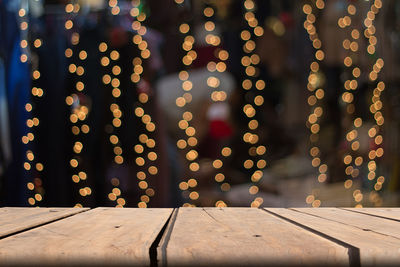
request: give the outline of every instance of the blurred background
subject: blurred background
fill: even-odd
[[[400,0],[316,0],[300,1],[280,0],[131,0],[0,0],[0,206],[106,206],[129,207],[228,206],[276,207],[329,206],[356,207],[399,206],[400,186],[400,92],[399,88]]]

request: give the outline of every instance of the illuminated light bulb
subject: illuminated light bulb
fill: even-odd
[[[199,193],[195,191],[194,191],[189,194],[189,198],[193,200],[197,200],[199,197]]]
[[[226,157],[230,156],[232,152],[231,148],[227,147],[225,147],[221,150],[221,154]]]
[[[195,179],[191,178],[192,179],[189,179],[187,183],[188,185],[188,186],[193,188],[197,186],[197,181]]]
[[[321,203],[321,201],[319,200],[314,200],[312,203],[312,207],[313,207],[315,208],[320,207]]]
[[[257,25],[254,29],[254,34],[259,37],[263,35],[264,33],[264,29],[262,27],[258,26]]]
[[[189,169],[193,172],[195,172],[199,170],[200,169],[200,165],[198,163],[194,162],[193,162],[189,164]]]
[[[222,182],[226,179],[225,178],[224,174],[221,173],[217,173],[215,176],[215,181],[218,182]]]
[[[71,159],[70,162],[71,167],[76,168],[78,165],[78,161],[75,159]]]
[[[152,151],[148,153],[148,159],[152,161],[155,161],[157,158],[158,157],[156,153]]]
[[[146,195],[150,196],[148,197],[153,197],[155,193],[154,189],[150,188],[147,188],[145,191]]]
[[[262,160],[257,161],[257,168],[259,169],[263,169],[265,168],[267,164],[265,160],[264,159],[260,159]]]
[[[303,4],[303,12],[306,14],[311,14],[312,10],[312,8],[309,4],[305,4],[304,6]]]
[[[255,85],[257,86],[255,87],[259,90],[263,90],[265,87],[265,82],[262,80],[258,80]]]
[[[136,153],[140,154],[143,153],[144,149],[144,147],[142,145],[138,144],[136,145],[135,145],[134,149]]]
[[[243,163],[243,166],[247,169],[249,169],[253,167],[254,163],[252,160],[249,159],[247,160]]]
[[[108,48],[108,46],[105,42],[101,42],[99,45],[98,50],[99,48],[99,51],[104,53]]]
[[[155,146],[155,141],[152,139],[148,139],[146,142],[146,146],[150,148],[154,148]]]
[[[110,58],[114,61],[118,60],[120,56],[121,55],[117,52],[119,51],[114,50],[110,52]]]
[[[179,30],[181,33],[185,33],[189,32],[190,28],[188,24],[184,23],[180,25]]]
[[[214,11],[211,7],[207,7],[203,10],[203,14],[207,17],[212,17],[214,15]]]
[[[27,183],[27,188],[30,190],[34,190],[35,187],[33,183],[32,182],[28,182],[30,183]]]
[[[349,6],[348,4],[347,10],[350,15],[355,15],[356,11],[356,7],[354,5],[350,4]]]
[[[250,39],[251,37],[251,35],[249,31],[245,30],[243,30],[240,35],[242,40],[245,40],[246,41]]]
[[[223,207],[227,207],[227,205],[224,201],[220,200],[218,200],[215,204],[215,206],[220,208]]]
[[[137,157],[135,161],[138,166],[142,166],[146,163],[145,162],[144,158],[140,157]]]
[[[306,199],[306,203],[309,204],[311,204],[315,199],[316,198],[312,195],[308,195]]]
[[[117,197],[114,193],[110,193],[109,192],[108,197],[111,201],[115,201]]]
[[[315,54],[315,58],[320,61],[322,61],[324,59],[325,55],[323,51],[321,50],[317,50]]]
[[[192,147],[196,146],[198,142],[198,140],[194,137],[189,137],[187,141],[188,145]]]
[[[226,191],[225,192],[230,190],[230,184],[228,183],[223,183],[220,188],[221,188],[222,191]]]
[[[71,20],[67,20],[65,23],[65,28],[68,30],[72,28],[73,26],[73,22]]]
[[[149,98],[147,94],[143,93],[140,93],[138,98],[139,100],[139,102],[143,103],[143,104],[148,102]]]
[[[35,199],[30,197],[29,199],[28,197],[28,203],[33,206],[35,203]]]
[[[259,170],[258,170],[254,172],[251,178],[252,181],[254,182],[258,182],[263,176],[263,172]]]
[[[258,193],[259,189],[257,186],[251,186],[249,189],[249,193],[252,195],[254,195]]]
[[[156,175],[158,172],[158,168],[155,166],[150,166],[148,169],[149,174],[154,175]]]

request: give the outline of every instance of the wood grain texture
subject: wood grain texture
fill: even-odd
[[[0,238],[18,232],[46,223],[69,216],[75,214],[88,210],[87,208],[22,208],[7,207],[3,208],[0,208]]]
[[[360,213],[368,214],[374,216],[386,218],[400,221],[400,208],[343,208],[343,209],[355,212]]]
[[[359,260],[362,266],[383,266],[398,265],[400,257],[400,240],[397,238],[372,231],[361,229],[359,227],[353,226],[351,221],[349,221],[345,224],[339,221],[339,217],[334,214],[329,218],[326,218],[309,214],[311,209],[299,209],[295,210],[289,209],[281,209],[265,209],[271,212],[279,215],[300,224],[340,241],[346,243],[359,249]],[[316,209],[312,212],[319,212],[320,209]]]
[[[171,266],[187,266],[191,265],[202,266],[250,266],[271,264],[276,265],[333,265],[337,266],[349,264],[348,249],[259,209],[245,208],[179,208],[175,222],[168,227],[173,227],[168,238],[164,239],[166,250],[166,265]]]
[[[336,222],[355,227],[361,230],[366,231],[370,231],[384,235],[391,236],[400,239],[400,223],[395,221],[382,219],[382,218],[371,216],[365,214],[352,212],[350,211],[334,208],[295,208],[294,210],[331,220]]]
[[[153,242],[171,214],[172,209],[141,209],[127,208],[123,209],[111,208],[98,208],[18,234],[0,240],[0,265],[18,264],[45,265],[75,265],[79,266],[86,265],[125,265],[144,266],[150,264],[149,249]]]

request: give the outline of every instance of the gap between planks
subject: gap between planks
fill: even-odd
[[[315,241],[319,240],[320,244],[326,244],[325,248],[331,246],[332,248],[337,247],[337,251],[338,255],[343,252],[343,256],[337,256],[331,263],[336,262],[340,265],[340,258],[344,260],[342,264],[346,265],[357,266],[356,262],[349,259],[349,252],[353,246],[330,240],[321,236],[311,232],[308,228],[302,227],[289,221],[273,215],[264,210],[247,208],[254,211],[249,214],[251,218],[247,221],[246,218],[243,218],[246,223],[242,226],[240,219],[237,215],[247,215],[239,208],[227,208],[229,214],[234,216],[223,215],[222,218],[217,212],[217,208],[200,208],[191,214],[189,212],[190,208],[183,208],[176,211],[171,220],[158,248],[159,264],[163,266],[173,264],[181,266],[185,266],[185,264],[194,264],[203,266],[226,265],[229,263],[235,265],[242,264],[246,265],[246,262],[238,259],[238,255],[247,252],[242,252],[248,250],[253,252],[249,246],[256,244],[261,245],[267,241],[271,241],[277,238],[280,240],[279,234],[265,235],[272,231],[267,228],[262,228],[262,236],[258,227],[254,228],[251,220],[255,219],[255,211],[259,210],[259,222],[262,223],[267,218],[267,223],[281,225],[278,230],[284,230],[285,223],[292,230],[296,230],[301,233],[306,237]],[[227,223],[234,218],[233,227],[223,227],[224,229],[214,232],[217,237],[214,241],[220,244],[218,241],[231,243],[230,249],[223,251],[216,251],[212,252],[213,248],[206,243],[212,240],[211,236],[206,236],[213,233],[208,231],[213,227],[210,225],[214,223],[223,224]],[[290,264],[291,260],[271,254],[271,258],[265,258],[265,254],[258,252],[251,255],[258,256],[263,255],[258,259],[265,263],[269,263],[274,264],[274,260],[283,264],[287,260],[286,264]],[[292,256],[298,253],[303,248],[302,244],[293,250],[289,249],[285,246],[284,241],[278,242],[281,246],[274,245],[268,248],[278,251],[282,248],[285,253]],[[190,237],[182,235],[182,227],[184,228],[191,224],[198,227],[205,227],[204,231],[193,233],[188,232]],[[246,237],[247,234],[252,235],[243,246],[243,250],[237,251],[231,250],[240,247],[239,241]],[[317,264],[320,260],[308,256],[303,259],[305,264]],[[261,237],[260,240],[254,243],[250,242],[251,237]],[[293,241],[299,241],[300,234],[292,238],[285,238]],[[203,242],[199,245],[195,236],[200,234],[199,238]],[[253,264],[262,264],[254,259]],[[223,253],[228,257],[225,263]],[[263,246],[258,248],[262,250],[267,249]],[[242,227],[247,226],[252,228],[247,229]],[[357,247],[353,249],[357,252]],[[263,213],[267,216],[262,217]],[[218,256],[216,259],[212,256]],[[222,241],[218,238],[222,237]],[[202,249],[206,249],[205,253]],[[213,261],[208,257],[212,257]],[[323,261],[327,261],[324,257]],[[209,241],[206,240],[210,237]]]
[[[157,251],[159,245],[162,238],[165,239],[164,234],[167,228],[170,224],[171,218],[173,218],[173,214],[176,218],[177,209],[171,209],[170,214],[169,212],[168,218],[162,225],[155,237],[154,239],[152,238],[147,241],[151,244],[148,248],[147,254],[149,258],[148,257],[149,266],[158,266],[157,259],[158,258]],[[25,228],[0,237],[0,240],[9,237],[19,234],[23,234],[28,231],[33,230],[44,229],[40,227],[42,227],[59,221],[63,221],[63,220],[78,214],[84,213],[89,214],[86,212],[96,210],[96,209],[85,208],[78,212],[64,215],[60,217],[52,218],[46,221],[25,227]],[[125,211],[121,209],[121,213]]]
[[[359,248],[358,248],[340,240],[328,235],[314,229],[305,225],[288,218],[285,217],[274,212],[273,213],[274,208],[262,208],[260,209],[264,211],[283,220],[300,227],[316,235],[335,243],[343,247],[347,248],[349,257],[349,266],[361,266],[360,259],[360,252]],[[300,213],[302,213],[296,210],[292,210]]]
[[[176,221],[180,208],[177,208],[172,210],[172,211],[157,235],[155,239],[150,241],[151,245],[149,249],[150,266],[167,266],[167,247],[170,240],[171,234],[174,229]],[[284,214],[278,214],[279,209],[269,208],[262,208],[261,210],[292,224],[302,228],[307,231],[337,244],[343,247],[347,248],[349,257],[350,266],[360,266],[360,249],[342,240],[336,238],[328,234],[312,228],[312,226],[308,226],[302,223],[286,217]],[[89,211],[91,209],[86,209],[73,214],[68,214],[62,217],[56,218],[43,223],[28,227],[20,231],[11,233],[5,236],[0,237],[1,239],[37,228],[82,213]],[[399,220],[376,215],[343,208],[339,209],[339,210],[350,213],[355,213],[372,216],[393,221],[397,221]],[[302,214],[312,215],[297,209],[287,209]],[[204,208],[202,209],[208,214]],[[329,219],[321,217],[321,219]],[[339,223],[341,222],[331,221],[334,222]]]
[[[59,221],[78,214],[81,213],[86,212],[90,210],[90,208],[79,208],[81,209],[77,209],[75,213],[64,214],[58,217],[51,218],[46,221],[36,223],[28,224],[25,226],[21,226],[21,229],[13,231],[11,231],[8,233],[0,235],[0,240],[4,239],[8,237],[22,233],[34,229]],[[59,209],[57,208],[31,208],[34,209],[45,209],[49,210],[50,213],[52,209]],[[12,207],[4,207],[1,209],[15,209]],[[73,208],[71,208],[71,212]],[[17,209],[19,208],[14,208]]]
[[[360,264],[371,266],[398,266],[398,258],[399,252],[398,248],[400,244],[399,239],[399,228],[395,222],[367,215],[334,208],[321,208],[317,209],[309,208],[303,208],[281,209],[269,209],[281,216],[286,217],[298,223],[314,229],[327,235],[333,237],[358,248],[360,252]],[[392,234],[388,234],[388,225],[395,227]],[[380,223],[384,226],[379,230]],[[361,217],[365,217],[364,221]]]
[[[384,208],[372,208],[375,210],[370,210],[370,208],[364,209],[366,208],[361,209],[357,208],[338,208],[342,210],[343,210],[360,214],[367,215],[375,217],[393,221],[400,222],[400,216],[394,216],[391,214],[384,214],[380,211]],[[393,208],[387,208],[389,210]],[[379,210],[377,213],[376,210]],[[389,212],[391,211],[386,211]]]
[[[161,249],[160,246],[165,240],[168,240],[172,230],[178,211],[178,208],[174,208],[173,210],[160,231],[155,239],[149,249],[150,265],[152,267],[156,267],[160,264],[158,263],[159,255],[159,254],[164,252],[166,256],[166,247],[165,247]],[[164,234],[167,229],[168,229],[167,233],[165,236]],[[164,265],[162,262],[162,266],[166,266],[166,261]],[[166,260],[166,257],[161,258]]]

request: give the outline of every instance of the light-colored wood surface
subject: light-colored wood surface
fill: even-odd
[[[12,207],[7,207],[3,208],[0,208],[0,238],[27,229],[56,220],[75,214],[79,213],[83,211],[88,210],[87,208],[24,208],[20,207],[16,208]]]
[[[0,265],[17,264],[48,265],[68,265],[75,264],[79,266],[87,264],[94,265],[125,265],[142,266],[150,264],[149,249],[174,209],[141,209],[127,208],[123,209],[109,208],[97,208],[28,231],[5,238],[0,240]]]
[[[400,221],[400,208],[343,208],[343,209],[358,213],[368,214],[374,216],[396,220]]]
[[[172,209],[98,208],[93,210],[69,208],[0,208],[0,266],[19,265],[42,266],[77,265],[97,265],[168,266],[238,266],[271,265],[334,266],[342,265],[361,266],[399,266],[400,260],[400,208],[375,209],[369,208],[358,209],[338,208],[294,208],[290,209],[278,208],[257,209],[253,208],[188,208]]]
[[[395,221],[389,220],[385,220],[381,218],[367,215],[346,210],[334,208],[320,208],[316,209],[312,208],[299,208],[294,210],[309,214],[316,216],[340,223],[345,225],[352,226],[364,231],[370,231],[384,235],[391,236],[400,239],[400,223]]]
[[[362,267],[363,266],[388,266],[400,261],[400,239],[372,231],[360,229],[359,227],[353,226],[350,220],[345,223],[336,221],[344,211],[336,209],[337,213],[332,215],[331,218],[325,218],[319,215],[315,216],[310,214],[318,211],[321,209],[317,209],[311,212],[311,208],[298,209],[294,210],[290,209],[281,209],[265,209],[271,212],[304,226],[312,230],[330,237],[335,240],[340,241],[352,246],[359,251],[359,256],[353,255],[354,258],[358,257]]]
[[[260,209],[242,208],[180,208],[174,222],[168,227],[173,227],[168,236],[160,246],[165,246],[166,254],[166,265],[173,265],[187,266],[191,264],[215,266],[222,265],[237,265],[246,266],[275,264],[294,265],[318,265],[327,264],[339,266],[348,265],[349,260],[347,248],[308,231],[270,214]]]

